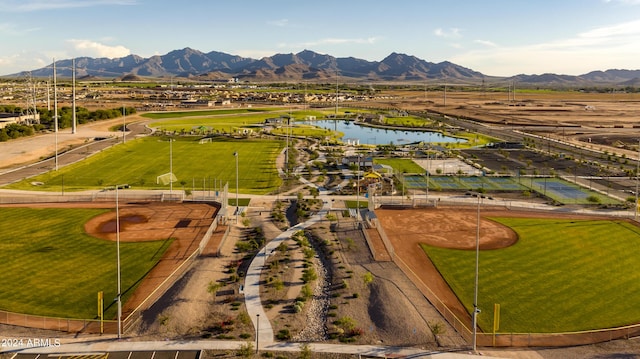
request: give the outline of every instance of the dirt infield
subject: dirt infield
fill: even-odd
[[[219,208],[210,204],[164,203],[149,202],[151,203],[129,203],[119,207],[120,227],[120,241],[132,242],[173,238],[175,239],[156,266],[151,270],[124,305],[122,314],[126,317],[130,313],[182,263],[197,249],[202,238],[214,219]],[[111,240],[116,240],[116,215],[114,210],[95,217],[85,224],[85,231],[89,234],[96,237]]]
[[[217,215],[220,206],[207,203],[194,203],[145,202],[141,203],[123,203],[119,205],[120,228],[119,235],[122,242],[132,242],[167,239],[172,237],[174,240],[155,267],[150,271],[137,287],[135,291],[123,306],[123,317],[125,318],[177,268],[197,250],[202,239]],[[107,240],[116,240],[116,220],[115,203],[93,203],[53,203],[9,205],[14,207],[51,208],[96,208],[115,209],[92,218],[84,224],[85,232],[90,235]],[[219,245],[219,239],[217,243],[209,243],[208,247]],[[220,237],[214,234],[212,238]]]
[[[448,248],[465,249],[474,250],[477,230],[477,207],[446,207],[442,206],[438,208],[421,209],[391,208],[380,208],[375,211],[377,216],[394,248],[396,256],[406,263],[410,270],[417,274],[422,282],[462,321],[466,323],[471,327],[471,317],[457,297],[424,252],[419,246],[422,243]],[[593,219],[602,217],[534,211],[519,211],[496,208],[483,208],[480,212],[481,221],[479,246],[481,250],[487,250],[506,247],[516,243],[518,239],[517,234],[511,229],[487,218],[503,216],[537,218],[571,218],[578,219],[583,218]]]

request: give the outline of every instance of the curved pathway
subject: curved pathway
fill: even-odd
[[[321,221],[326,215],[331,208],[331,201],[323,200],[323,206],[320,211],[305,222],[296,225],[283,232],[271,241],[255,256],[250,264],[245,277],[244,290],[245,302],[248,314],[252,320],[254,327],[258,329],[258,341],[261,346],[274,343],[274,335],[272,327],[264,310],[260,296],[260,275],[268,257],[273,254],[276,249],[283,241],[292,237],[295,233]]]

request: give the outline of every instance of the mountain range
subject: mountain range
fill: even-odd
[[[531,75],[517,75],[510,77],[489,76],[465,67],[446,61],[438,63],[429,62],[410,55],[396,53],[392,53],[380,61],[369,61],[352,57],[340,58],[305,50],[298,53],[278,54],[257,60],[215,51],[206,53],[190,48],[172,51],[164,55],[157,55],[147,58],[133,55],[115,59],[82,57],[75,58],[76,78],[130,79],[145,78],[179,78],[203,81],[224,80],[237,77],[240,81],[266,82],[271,81],[294,81],[333,82],[338,75],[343,81],[347,79],[357,82],[428,82],[433,81],[454,83],[509,82],[515,82],[519,85],[542,86],[640,86],[640,70],[617,70],[595,71],[577,76],[551,74]],[[72,74],[72,59],[56,61],[57,76],[70,78]],[[31,71],[33,77],[49,77],[52,73],[52,65]],[[11,77],[20,76],[24,73],[6,76]]]

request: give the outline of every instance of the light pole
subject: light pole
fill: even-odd
[[[239,156],[237,150],[234,154],[236,161],[236,204],[235,202],[236,208],[236,224],[238,224],[238,220],[239,212],[238,214],[239,208],[238,196],[239,190],[239,184],[238,165],[238,158]]]
[[[478,304],[479,270],[479,250],[480,228],[480,205],[481,197],[480,193],[477,193],[478,202],[477,203],[477,220],[476,243],[476,249],[475,272],[474,299],[473,304],[473,312],[472,319],[473,335],[472,342],[473,352],[476,353],[477,343],[477,316],[480,311],[478,308]]]
[[[123,122],[122,133],[123,131],[122,138],[122,142],[125,143],[126,127],[126,110],[124,104],[123,106],[122,112],[123,116]]]
[[[426,203],[428,207],[429,184],[430,166],[431,162],[430,159],[430,155],[428,151],[427,154],[427,162],[426,181]]]
[[[640,173],[640,139],[639,141],[638,154],[638,158],[636,170],[636,184],[635,193],[634,214],[634,220],[637,220],[638,216],[638,200],[639,182],[638,184]]]
[[[256,323],[256,354],[258,353],[259,349],[259,321],[260,315],[258,312],[256,315],[257,318]]]
[[[122,320],[121,322],[122,314],[121,291],[121,272],[120,249],[120,231],[119,208],[119,202],[118,185],[115,186],[116,194],[116,240],[117,262],[117,298],[116,296],[117,304],[117,324],[118,328],[117,335],[118,339],[120,339],[122,335]]]
[[[359,223],[360,217],[359,201],[360,189],[360,166],[361,158],[360,154],[358,154],[358,158],[357,175],[357,191],[356,206],[357,204],[356,213],[357,213],[356,222]]]

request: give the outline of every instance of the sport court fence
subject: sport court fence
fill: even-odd
[[[53,330],[71,332],[98,333],[104,332],[114,334],[118,331],[117,320],[102,320],[102,327],[99,319],[80,319],[49,317],[11,312],[0,310],[0,324],[14,325],[38,329]],[[192,266],[198,256],[203,252],[221,220],[220,216],[224,215],[225,211],[219,211],[202,238],[198,247],[155,289],[145,297],[137,307],[129,313],[123,313],[122,326],[124,333],[134,327],[142,317],[142,313],[171,288]],[[21,194],[9,196],[0,196],[0,204],[54,203],[81,202],[98,202],[115,201],[115,191],[106,191],[94,194],[68,195],[45,195]],[[127,201],[149,202],[166,200],[165,196],[154,191],[136,192],[121,191],[118,195],[120,200]],[[229,232],[228,227],[224,234],[223,242]],[[193,202],[204,202],[201,200]]]
[[[640,336],[640,324],[621,327],[577,332],[555,333],[483,333],[478,330],[476,337],[478,346],[511,347],[543,347],[572,346],[599,343],[619,339],[627,339],[633,337]],[[374,226],[379,232],[394,262],[411,280],[451,326],[467,341],[471,342],[473,338],[471,315],[469,314],[462,318],[451,310],[423,280],[421,276],[415,273],[403,259],[395,255],[393,247],[381,225]]]

